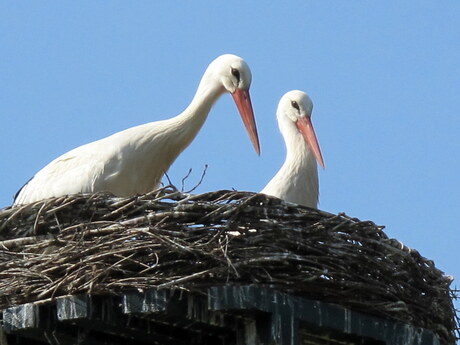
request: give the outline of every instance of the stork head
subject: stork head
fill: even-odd
[[[294,129],[296,131],[301,134],[320,166],[324,168],[324,164],[321,152],[311,120],[311,115],[313,107],[313,104],[309,96],[303,92],[298,90],[294,90],[286,93],[281,99],[278,106],[277,113],[278,120],[280,124],[280,127],[287,126]]]
[[[251,141],[257,153],[260,154],[260,148],[258,136],[249,90],[252,78],[251,72],[246,62],[241,58],[235,55],[229,54],[224,54],[215,59],[209,66],[207,71],[209,71],[213,78],[219,82],[225,91],[231,94],[237,107],[250,138]]]

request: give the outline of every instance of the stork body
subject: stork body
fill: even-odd
[[[115,195],[124,197],[148,192],[158,186],[163,175],[181,152],[190,144],[202,126],[212,106],[223,93],[228,92],[232,94],[255,149],[259,154],[259,142],[249,94],[251,75],[249,68],[242,58],[227,54],[219,57],[210,64],[203,76],[192,102],[182,113],[170,119],[153,122],[130,128],[94,142],[76,148],[55,159],[37,173],[16,195],[14,204],[24,204],[51,197],[84,192],[108,191]]]
[[[317,166],[317,162],[324,168],[323,159],[320,150],[310,118],[313,105],[311,99],[302,91],[294,90],[285,94],[280,101],[277,110],[277,118],[280,130],[283,136],[287,150],[285,162],[277,173],[260,193],[275,196],[286,201],[295,203],[313,208],[317,207],[319,192],[319,186]]]

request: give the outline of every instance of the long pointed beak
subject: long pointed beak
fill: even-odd
[[[314,156],[321,167],[325,168],[323,159],[317,139],[311,121],[310,117],[300,117],[296,123],[297,127],[312,151]]]
[[[251,101],[249,91],[247,90],[236,89],[236,91],[232,93],[232,96],[240,114],[243,122],[248,133],[251,141],[257,154],[260,155],[260,148],[258,135]]]

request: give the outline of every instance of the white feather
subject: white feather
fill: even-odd
[[[280,130],[285,142],[287,152],[285,161],[281,168],[265,187],[262,189],[261,193],[274,196],[287,201],[314,208],[317,208],[319,193],[319,185],[316,158],[310,147],[299,130],[296,124],[300,117],[310,117],[313,105],[309,97],[302,91],[295,90],[287,93],[281,98],[277,110],[277,118]],[[293,107],[293,101],[297,103],[299,109]]]
[[[105,138],[76,148],[55,159],[38,172],[17,194],[14,204],[24,204],[51,197],[84,192],[108,191],[115,195],[124,197],[148,192],[158,186],[163,175],[181,152],[190,144],[202,126],[213,104],[225,92],[233,92],[237,89],[249,89],[251,81],[251,74],[248,66],[242,59],[234,55],[226,54],[215,59],[206,70],[190,105],[180,114],[170,119],[150,123],[130,128]],[[235,67],[240,73],[237,81],[232,71]]]

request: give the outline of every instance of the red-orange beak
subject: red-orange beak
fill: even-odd
[[[320,149],[311,121],[310,117],[300,117],[296,123],[297,127],[312,151],[314,156],[319,164],[323,169],[325,167]]]
[[[260,155],[260,148],[257,130],[251,101],[249,91],[247,90],[236,89],[236,91],[232,93],[232,96],[240,114],[243,122],[248,133],[251,141],[257,154]]]

